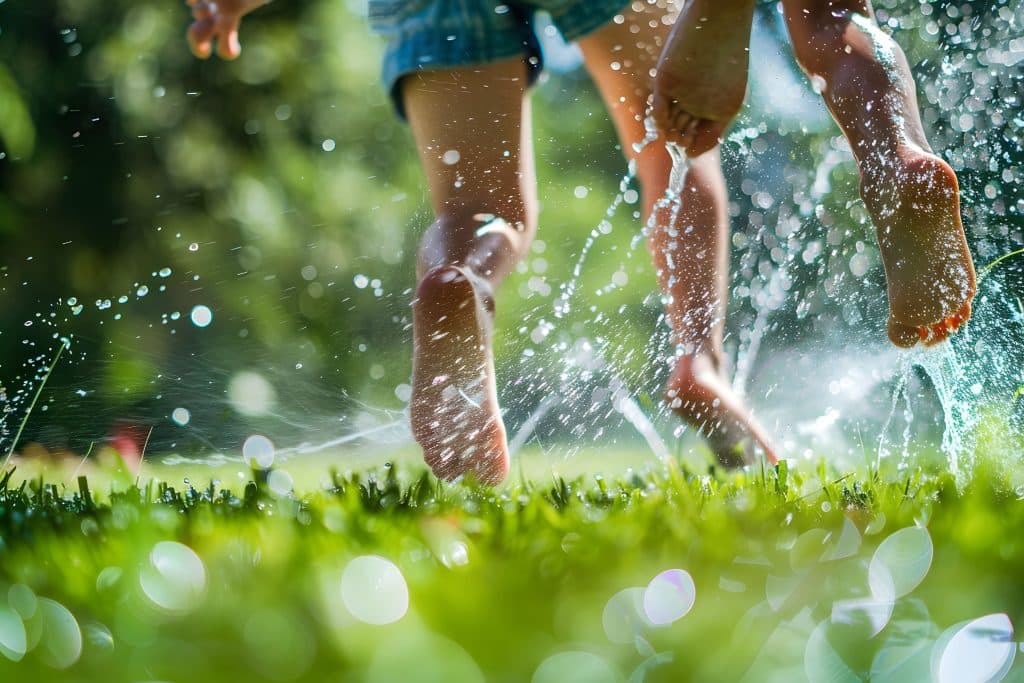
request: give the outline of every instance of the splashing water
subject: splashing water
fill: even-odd
[[[879,449],[879,460],[891,456],[886,439],[900,400],[905,404],[903,444],[900,467],[905,469],[909,465],[914,396],[912,385],[915,371],[919,371],[928,379],[941,413],[942,425],[941,451],[946,455],[949,468],[962,486],[970,480],[978,454],[991,446],[1001,449],[1008,448],[1007,439],[1020,438],[1024,425],[1020,387],[1024,381],[1020,360],[1024,354],[1024,310],[1017,299],[1012,297],[998,275],[981,279],[972,321],[948,342],[934,348],[914,350],[903,355],[893,393],[890,414],[882,433]],[[986,438],[997,443],[985,444]]]
[[[593,441],[610,434],[609,419],[614,412],[639,435],[649,451],[661,460],[671,457],[671,453],[645,409],[633,397],[638,394],[646,396],[648,391],[658,391],[667,360],[663,352],[667,338],[663,313],[658,318],[656,331],[640,349],[623,350],[622,341],[602,330],[614,321],[600,313],[578,324],[599,329],[592,339],[562,328],[563,336],[574,342],[562,341],[554,347],[562,355],[558,390],[552,392],[533,409],[521,423],[510,442],[510,450],[515,454],[531,439],[549,414],[563,412],[554,418],[582,439],[588,428],[593,428]],[[613,232],[613,221],[636,178],[636,161],[632,160],[603,219],[589,234],[576,260],[569,281],[561,287],[561,294],[554,305],[556,322],[562,322],[572,310],[572,302],[589,256],[598,240]],[[631,240],[623,260],[630,263],[641,245],[657,227],[657,214],[668,208],[672,222],[678,218],[689,162],[683,148],[668,142],[666,147],[674,163],[668,186],[641,230]],[[661,136],[652,116],[645,118],[646,137],[632,147],[638,155]],[[546,367],[528,369],[521,366],[518,383],[534,377],[533,388],[551,386],[543,377]],[[542,319],[531,338],[536,344],[556,332],[557,326]],[[597,296],[607,295],[619,286],[614,277],[612,284],[596,291]],[[648,409],[662,418],[666,413],[660,403]],[[580,416],[577,407],[581,401],[589,406]],[[656,296],[653,302],[660,308],[663,300]],[[626,355],[625,363],[613,357]],[[623,315],[625,307],[619,307],[616,314]],[[584,396],[589,389],[592,393],[588,401]],[[583,446],[575,446],[571,453]]]
[[[571,278],[562,287],[562,293],[554,306],[554,314],[556,318],[564,318],[571,310],[571,301],[575,294],[584,264],[594,245],[602,235],[610,234],[613,229],[611,221],[614,217],[625,200],[625,195],[636,176],[637,169],[635,161],[629,161],[627,174],[620,181],[618,193],[606,210],[605,217],[589,234],[582,247],[579,255],[572,270]]]

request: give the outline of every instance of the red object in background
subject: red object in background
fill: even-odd
[[[139,470],[151,430],[148,426],[128,421],[117,421],[113,427],[108,442],[112,448],[118,452],[127,467],[135,473]]]

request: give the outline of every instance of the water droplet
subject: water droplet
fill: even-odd
[[[360,289],[365,289],[369,284],[369,278],[362,274],[357,274],[353,279],[355,286]]]
[[[165,278],[169,277],[172,273],[172,269],[168,267],[164,267],[157,272],[161,278]]]
[[[194,242],[193,242],[189,244],[188,249],[191,252],[197,252],[199,248],[199,247],[198,243]]]
[[[149,293],[149,289],[147,285],[142,285],[137,289],[136,293],[137,297],[145,297]]]
[[[197,305],[192,310],[190,316],[192,323],[199,328],[205,328],[211,324],[213,317],[211,309],[204,305]]]
[[[190,412],[184,408],[180,407],[173,410],[171,416],[172,421],[179,426],[186,426],[190,420]]]

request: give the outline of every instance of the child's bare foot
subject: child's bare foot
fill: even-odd
[[[470,470],[481,483],[498,484],[506,477],[510,465],[505,430],[498,406],[490,339],[493,317],[487,298],[466,272],[457,267],[445,266],[429,271],[419,285],[414,303],[414,336],[413,391],[410,406],[412,433],[424,452],[424,459],[438,477],[451,480]]]
[[[681,11],[658,65],[654,86],[653,115],[661,130],[666,133],[668,140],[683,146],[689,156],[695,157],[715,147],[724,136],[725,131],[740,110],[746,93],[749,65],[749,46],[755,0],[691,0]]]
[[[760,446],[769,462],[775,464],[777,459],[762,430],[721,374],[716,360],[707,353],[679,357],[666,391],[666,398],[671,409],[681,418],[698,429],[722,465],[726,467],[737,467],[754,463],[754,445]]]
[[[910,347],[921,341],[926,345],[938,344],[970,318],[972,300],[976,291],[976,276],[960,216],[958,181],[951,167],[939,157],[907,144],[899,149],[895,158],[876,163],[865,161],[862,165],[862,195],[877,229],[879,244],[887,278],[890,313],[888,328],[890,338],[897,346]]]

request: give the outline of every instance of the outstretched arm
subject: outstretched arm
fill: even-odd
[[[212,41],[217,40],[217,54],[224,59],[236,59],[241,51],[238,35],[239,25],[242,17],[257,8],[269,3],[271,0],[185,0],[192,9],[193,21],[188,30],[188,40],[193,53],[199,58],[206,59],[212,54]]]

